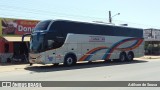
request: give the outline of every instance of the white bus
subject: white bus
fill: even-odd
[[[59,63],[63,63],[64,65],[69,66],[76,64],[76,62],[84,61],[103,60],[111,60],[118,59],[123,62],[124,61],[130,61],[134,59],[136,57],[140,57],[144,55],[144,50],[143,33],[143,29],[133,28],[127,27],[117,26],[102,24],[95,23],[81,22],[65,20],[46,20],[38,23],[35,28],[33,33],[31,35],[30,48],[29,59],[30,65],[35,64],[33,63],[42,64],[53,64],[58,65]]]

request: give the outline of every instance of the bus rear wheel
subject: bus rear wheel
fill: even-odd
[[[120,53],[119,60],[119,61],[123,62],[126,61],[126,54],[127,53],[124,52]]]
[[[133,52],[129,52],[127,55],[127,59],[128,61],[132,61],[134,57],[134,53]]]
[[[76,56],[71,54],[69,55],[67,55],[64,60],[64,65],[67,66],[71,66],[76,64]]]

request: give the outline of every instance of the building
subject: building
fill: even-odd
[[[160,55],[160,29],[155,29],[151,28],[149,29],[144,29],[144,33],[145,45],[145,54],[148,55]]]
[[[7,62],[11,61],[12,57],[16,55],[28,54],[29,47],[29,43],[30,39],[29,37],[25,38],[24,42],[25,43],[21,42],[22,35],[26,33],[31,33],[33,30],[35,26],[39,21],[35,20],[28,20],[20,19],[4,18],[0,18],[0,63],[3,63],[9,61]]]

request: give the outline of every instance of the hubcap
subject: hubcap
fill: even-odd
[[[129,54],[128,57],[129,61],[130,60],[133,58],[132,55]]]
[[[73,60],[70,56],[67,60],[67,64],[70,65],[73,63]]]
[[[121,55],[121,61],[125,61],[125,56],[123,55]]]

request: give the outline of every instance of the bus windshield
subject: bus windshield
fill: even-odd
[[[31,36],[30,47],[30,52],[36,53],[44,51],[43,50],[43,48],[44,36],[43,34],[41,35],[36,34],[38,35],[33,35]]]
[[[36,26],[34,30],[35,31],[43,30],[47,30],[49,23],[50,25],[51,20],[47,20],[45,21],[39,22]]]

